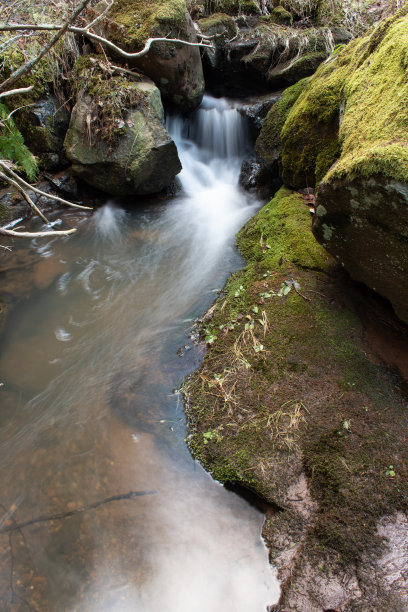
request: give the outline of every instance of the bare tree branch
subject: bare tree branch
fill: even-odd
[[[0,227],[0,235],[4,235],[14,237],[20,237],[32,238],[39,237],[45,237],[66,236],[74,233],[78,230],[75,228],[68,230],[53,231],[33,232],[22,232],[6,229]]]
[[[93,210],[92,207],[84,206],[77,204],[71,202],[57,196],[51,195],[31,185],[25,181],[20,177],[10,168],[8,164],[0,160],[0,167],[18,182],[21,186],[31,190],[38,194],[59,202],[68,206],[84,210]]]
[[[106,46],[127,59],[135,59],[146,55],[150,49],[152,44],[156,42],[163,42],[180,44],[188,46],[197,47],[214,48],[214,46],[206,41],[195,43],[180,39],[173,39],[164,37],[148,38],[144,47],[141,51],[130,53],[119,47],[109,40],[93,33],[86,28],[82,28],[71,26],[67,26],[66,31],[83,35],[90,39]],[[0,31],[23,30],[34,30],[49,31],[58,30],[65,26],[52,24],[44,24],[40,25],[32,24],[12,24],[8,25],[0,25]],[[3,83],[0,88],[3,88]]]
[[[8,96],[21,94],[30,92],[34,87],[33,84],[32,86],[21,88],[15,89],[0,93],[0,98],[3,98]]]
[[[2,172],[0,172],[0,178],[9,184],[13,186],[22,194],[24,198],[35,213],[41,218],[44,223],[49,223],[49,221],[42,212],[36,205],[32,200],[29,195],[17,181],[11,178]]]
[[[65,23],[61,25],[58,32],[54,35],[48,43],[35,58],[31,59],[18,69],[11,74],[7,79],[0,84],[0,91],[4,90],[17,80],[23,74],[31,70],[48,52],[65,33],[68,29],[70,25],[82,11],[91,0],[83,0]]]

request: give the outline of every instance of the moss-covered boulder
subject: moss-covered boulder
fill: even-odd
[[[79,91],[77,103],[73,110],[69,129],[65,139],[65,145],[68,158],[72,161],[74,174],[94,187],[112,195],[143,194],[157,193],[169,185],[181,168],[175,144],[166,131],[163,122],[164,113],[159,90],[152,81],[143,76],[140,81],[129,81],[122,76],[112,76],[105,81],[102,77],[97,64],[91,78]],[[78,78],[90,69],[83,66],[77,72]]]
[[[108,15],[99,25],[99,31],[129,53],[140,51],[149,37],[176,38],[197,44],[197,38],[191,17],[188,13],[185,0],[120,0],[113,3]],[[183,111],[191,111],[200,104],[204,91],[204,80],[199,47],[167,42],[157,42],[152,44],[148,53],[138,58],[131,58],[127,60],[130,66],[139,69],[156,83],[164,99],[175,105]],[[99,11],[105,6],[100,2]]]
[[[362,281],[391,301],[397,313],[403,320],[408,321],[408,292],[403,281],[408,275],[408,107],[406,103],[408,96],[408,6],[393,17],[382,23],[365,36],[353,42],[320,68],[294,106],[282,130],[283,148],[282,152],[283,180],[291,187],[318,186],[317,211],[313,225],[315,236],[346,268],[355,279]]]
[[[293,15],[282,6],[278,6],[273,9],[271,13],[271,20],[275,23],[287,26],[291,26],[293,23]]]
[[[243,14],[246,15],[257,14],[261,14],[261,3],[257,0],[210,0],[207,4],[211,13],[216,12],[220,12],[235,16]]]
[[[290,87],[285,89],[280,100],[279,100],[272,106],[267,115],[255,144],[255,151],[268,165],[272,166],[279,160],[282,144],[280,133],[292,107],[304,89],[309,79],[305,78]]]

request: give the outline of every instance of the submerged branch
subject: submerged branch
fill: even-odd
[[[27,232],[11,230],[3,228],[0,228],[0,235],[4,235],[14,237],[23,237],[28,238],[45,237],[66,236],[75,233],[78,229],[74,228],[67,230],[50,231],[34,232]]]
[[[55,520],[59,520],[67,518],[115,501],[128,500],[143,496],[156,494],[158,491],[153,490],[149,491],[131,491],[125,494],[114,495],[93,503],[85,505],[73,510],[46,516],[42,516],[19,523],[13,521],[11,525],[6,525],[0,529],[0,533],[4,533],[21,529],[31,525],[43,522],[49,522]]]

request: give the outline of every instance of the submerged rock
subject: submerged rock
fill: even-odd
[[[175,144],[166,131],[163,122],[164,113],[159,91],[152,81],[146,78],[137,82],[128,81],[120,77],[111,77],[106,82],[107,91],[103,89],[105,83],[102,78],[97,84],[85,86],[72,113],[70,126],[65,141],[68,158],[72,161],[74,174],[96,188],[113,195],[136,194],[140,195],[156,193],[168,187],[181,168]],[[106,92],[115,91],[115,100],[119,105],[107,108],[109,98],[105,97]]]
[[[364,36],[354,41],[318,70],[293,108],[281,132],[283,144],[282,154],[283,180],[290,187],[318,186],[316,215],[313,224],[313,231],[318,239],[345,267],[355,279],[363,282],[390,300],[401,319],[408,322],[408,290],[404,281],[408,275],[408,109],[405,102],[408,98],[407,48],[408,44],[408,6]]]

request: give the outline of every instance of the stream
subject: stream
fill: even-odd
[[[210,306],[229,274],[243,264],[234,246],[234,235],[259,206],[259,202],[238,187],[239,168],[249,146],[244,120],[230,102],[207,97],[190,121],[170,116],[167,127],[176,142],[183,167],[180,193],[175,197],[133,207],[131,202],[108,202],[92,215],[76,211],[58,212],[65,224],[80,228],[74,236],[17,242],[8,257],[10,271],[0,272],[5,290],[20,278],[19,285],[28,287],[20,273],[23,261],[34,262],[30,277],[34,283],[29,295],[11,309],[0,343],[0,439],[2,496],[0,510],[0,598],[6,610],[52,612],[263,612],[279,598],[279,585],[260,536],[263,514],[215,481],[191,458],[185,443],[186,431],[180,387],[186,375],[199,365],[205,349],[191,338],[193,322]]]

